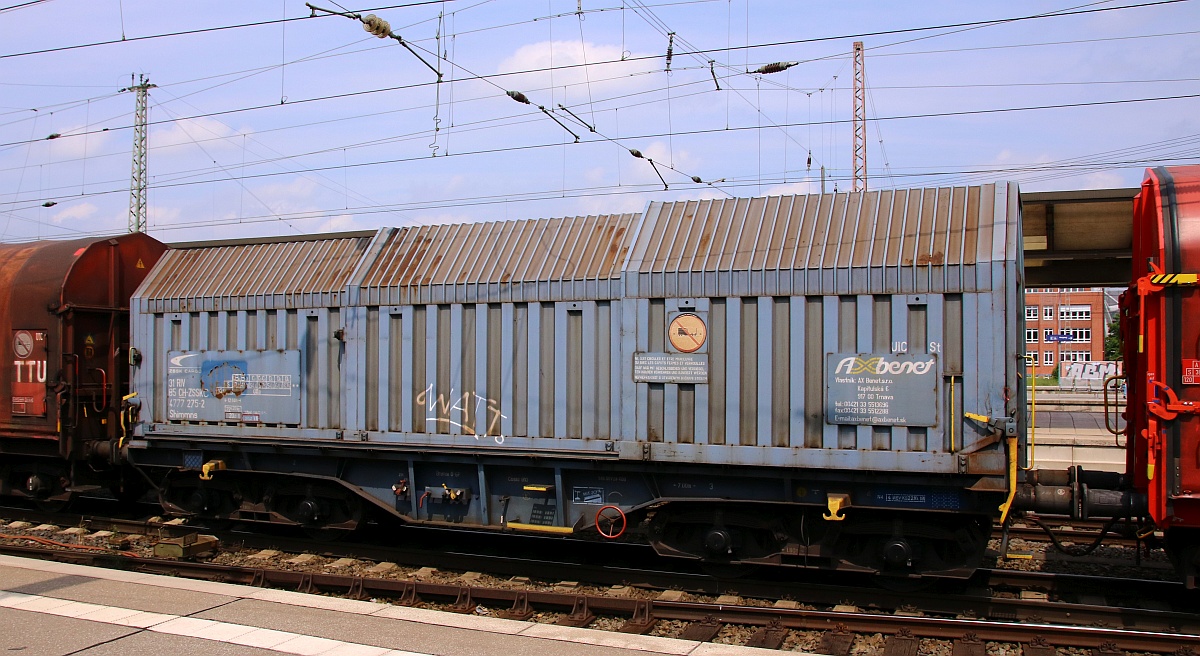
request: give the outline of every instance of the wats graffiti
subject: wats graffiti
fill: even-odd
[[[439,392],[434,398],[433,384],[430,384],[416,396],[415,401],[418,406],[425,408],[427,413],[426,420],[440,422],[461,428],[465,433],[472,434],[478,440],[480,436],[475,430],[476,419],[482,415],[487,418],[488,423],[485,432],[498,444],[503,444],[506,437],[498,433],[498,422],[509,417],[502,413],[496,400],[469,391],[457,395],[452,387],[448,395]]]

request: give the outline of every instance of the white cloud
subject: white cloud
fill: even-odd
[[[1097,189],[1118,188],[1126,186],[1125,178],[1117,173],[1101,171],[1082,176],[1081,188]]]
[[[345,213],[327,218],[316,227],[315,232],[321,233],[328,232],[340,232],[358,230],[362,228],[355,217]]]
[[[694,171],[701,166],[701,160],[684,148],[672,148],[669,143],[661,141],[654,141],[642,151],[647,157],[653,159],[658,163],[665,163],[690,175],[695,175]]]
[[[101,132],[89,133],[89,126],[81,124],[67,127],[56,131],[65,137],[52,140],[46,142],[49,152],[48,159],[55,161],[78,158],[105,152],[103,147],[111,141],[110,132]],[[91,126],[90,130],[95,130],[96,126]]]
[[[297,176],[288,181],[268,184],[251,189],[256,196],[270,204],[275,200],[289,202],[299,198],[306,198],[312,196],[318,184],[310,178]]]
[[[535,71],[504,78],[503,85],[510,89],[525,91],[533,103],[552,107],[551,98],[545,91],[534,91],[554,87],[554,101],[568,104],[583,103],[607,97],[655,87],[659,81],[648,75],[638,75],[659,66],[645,61],[610,64],[600,67],[582,65],[605,61],[621,61],[623,52],[620,45],[600,44],[577,41],[543,41],[522,46],[498,63],[497,72]],[[636,55],[626,54],[626,58],[644,56],[640,53]],[[565,100],[563,87],[567,87]]]
[[[607,169],[603,167],[593,167],[585,170],[583,174],[584,180],[591,185],[598,185],[604,182],[608,175]]]
[[[176,223],[182,214],[181,208],[177,207],[171,207],[151,204],[147,206],[147,223],[154,225],[159,225],[171,223]]]
[[[641,213],[646,207],[649,201],[653,200],[653,194],[641,193],[583,198],[578,204],[577,214],[584,215],[593,215],[631,213]]]
[[[153,149],[193,144],[197,141],[208,152],[223,149],[241,148],[243,138],[248,132],[240,132],[221,122],[211,118],[194,118],[173,121],[165,127],[156,127],[151,129],[147,139],[149,146]]]
[[[68,221],[72,221],[85,219],[95,214],[99,209],[95,204],[87,202],[71,206],[52,214],[51,219],[54,223],[59,224]]]

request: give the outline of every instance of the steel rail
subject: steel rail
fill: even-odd
[[[975,638],[1026,643],[1040,638],[1056,646],[1094,648],[1107,645],[1130,651],[1171,652],[1182,646],[1200,647],[1200,634],[1183,632],[1179,623],[1187,621],[1188,613],[1156,612],[1146,615],[1164,628],[1105,627],[1057,624],[1033,617],[993,620],[901,615],[865,612],[846,612],[725,605],[709,603],[659,601],[552,591],[531,591],[293,571],[78,552],[0,544],[0,553],[175,576],[313,592],[331,592],[354,597],[391,597],[412,604],[424,599],[454,600],[452,606],[466,613],[485,602],[496,608],[510,608],[514,616],[531,606],[567,613],[584,601],[591,613],[688,621],[714,620],[723,623],[756,626],[777,626],[800,630],[837,630],[946,639]],[[1069,614],[1078,624],[1097,621],[1090,606],[1064,604],[1057,612]],[[1031,607],[1049,611],[1049,602]],[[1113,617],[1102,611],[1103,622]]]

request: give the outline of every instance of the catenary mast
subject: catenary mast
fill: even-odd
[[[147,224],[147,144],[148,90],[156,87],[143,75],[139,75],[139,84],[133,86],[131,77],[131,86],[120,91],[135,91],[135,109],[134,132],[132,153],[133,157],[128,228],[129,233],[146,232]]]

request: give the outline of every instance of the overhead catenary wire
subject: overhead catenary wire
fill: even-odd
[[[479,197],[458,197],[437,201],[425,201],[408,204],[390,204],[386,206],[321,210],[313,210],[301,213],[286,213],[281,216],[292,221],[303,221],[327,219],[333,214],[355,216],[383,213],[415,212],[449,208],[461,208],[490,205],[507,204],[513,202],[532,202],[573,198],[605,197],[653,192],[658,187],[649,185],[627,186],[622,187],[614,186],[591,187],[563,190],[558,189]],[[219,220],[178,224],[158,224],[155,230],[164,231],[222,226],[234,223],[248,225],[278,221],[273,215],[243,217],[239,220]],[[1109,162],[1098,170],[1104,170],[1118,165],[1135,166],[1167,162],[1154,159],[1123,162]],[[727,182],[722,186],[728,189],[756,186],[757,180]],[[910,174],[897,174],[898,177],[925,177],[935,175],[944,175],[949,172],[926,172]],[[79,231],[80,236],[117,234],[116,231]],[[990,169],[982,168],[972,172],[983,174],[1005,173],[1008,169]],[[1199,154],[1185,161],[1200,161]],[[775,183],[784,181],[781,176]],[[1173,159],[1168,162],[1183,163]]]
[[[570,107],[566,104],[558,103],[559,107],[558,109],[565,113],[575,114],[573,112],[569,112]],[[574,115],[574,119],[582,123],[578,115]],[[785,120],[783,122],[784,125],[790,125],[789,120],[788,122],[785,116]],[[675,134],[675,130],[669,130],[667,134]],[[764,87],[769,83],[767,81],[763,81],[762,83]],[[592,121],[591,124],[594,125],[596,121]],[[756,126],[755,129],[762,130]],[[661,92],[663,90],[659,89],[657,91]],[[745,85],[740,85],[740,86],[745,87]],[[877,122],[877,129],[879,124]],[[739,85],[730,85],[733,86],[737,86]],[[647,102],[653,102],[652,100]],[[785,171],[787,168],[785,165]],[[684,134],[683,132],[679,134]],[[761,131],[758,133],[761,134]],[[660,54],[659,56],[661,56],[661,52]]]
[[[206,114],[209,115],[215,115],[215,113],[209,113],[211,114]],[[204,115],[199,115],[196,117],[202,116]],[[197,118],[195,117],[188,117],[191,118]]]
[[[939,112],[878,117],[876,121],[907,120],[925,118],[974,115],[1013,111],[1031,111],[1155,101],[1161,101],[1199,98],[1200,94],[1185,94],[1165,97],[1072,103],[1050,105]],[[756,130],[761,128],[750,126],[731,126],[727,128],[712,128],[681,131],[675,134],[694,135]],[[505,152],[519,150],[561,145],[557,143],[551,144],[529,145],[480,150],[457,155]],[[360,163],[353,166],[365,166],[412,161],[412,157],[391,159]],[[666,136],[665,133],[652,133],[624,137],[623,140],[641,140]],[[847,123],[850,119],[830,119],[817,122],[824,127]],[[182,184],[204,184],[212,181],[193,182],[161,185],[152,184],[151,188],[178,186]],[[328,170],[340,168],[336,166],[310,168],[303,171]],[[251,175],[246,177],[267,177],[287,173],[270,173],[266,174]],[[792,123],[786,126],[773,127],[801,127],[806,123]],[[600,133],[596,133],[600,138],[620,144]],[[690,179],[692,176],[667,166]],[[596,142],[594,140],[583,140],[583,144]],[[838,177],[832,176],[835,181]]]
[[[0,7],[0,13],[8,12],[51,1],[49,0],[27,0],[27,1],[4,7]]]
[[[219,165],[223,173],[231,180],[237,183],[243,194],[248,194],[268,211],[274,213],[274,209],[264,200],[251,189],[246,186],[243,179],[232,175],[227,167]],[[202,152],[216,163],[216,159],[203,146],[192,139],[193,144],[200,148]],[[294,230],[299,234],[304,233],[286,220],[281,218],[283,223]],[[182,130],[184,135],[191,139],[191,136],[185,126]],[[166,108],[160,107],[158,109],[169,114],[170,112]],[[239,207],[239,215],[242,213]]]
[[[1016,43],[988,46],[893,53],[873,52],[873,58],[919,55],[958,53],[962,52],[1067,45],[1138,39],[1163,38],[1200,34],[1200,30],[1031,43]],[[1172,79],[1145,79],[1129,80],[1026,83],[1014,83],[933,84],[902,86],[876,86],[875,89],[915,89],[964,88],[998,86],[1035,86],[1117,84],[1136,84],[1197,81],[1195,77]],[[159,87],[179,86],[207,80],[238,75],[251,76],[280,68],[280,63],[211,75],[164,84]],[[287,65],[361,53],[387,46],[376,46],[348,52],[335,52],[356,44],[371,41],[367,38],[286,62]],[[0,82],[0,86],[17,86],[71,88],[111,88],[111,85],[76,85]],[[37,110],[44,111],[69,104],[78,105],[97,98],[86,98],[51,106],[19,109],[8,112],[0,112],[0,115]],[[806,93],[815,90],[799,89],[784,85],[768,78],[763,80],[766,84]],[[843,52],[805,60],[810,62],[843,57],[847,54]],[[719,0],[691,0],[687,2],[649,5],[653,7],[675,4],[689,4],[697,2],[710,2]],[[720,90],[713,67],[717,62],[709,60],[709,68],[715,84]],[[459,34],[467,34],[483,30],[470,30]],[[507,24],[507,26],[522,24],[527,21]],[[537,70],[515,72],[519,74],[538,71]]]
[[[389,22],[373,14],[363,15],[357,12],[340,12],[319,7],[306,2],[306,6],[312,11],[311,17],[318,17],[321,13],[340,16],[360,21],[366,31],[379,38],[390,38],[396,41],[433,72],[437,77],[437,82],[442,82],[442,74],[440,69],[427,61],[413,49],[412,45],[400,35],[392,31]],[[444,3],[445,0],[437,0]]]
[[[323,18],[315,15],[279,19],[273,19],[228,25],[199,28],[149,35],[135,36],[126,38],[123,34],[122,39],[112,39],[87,43],[68,45],[21,52],[0,54],[0,60],[104,46],[216,32],[273,25],[282,23],[302,21]],[[441,3],[444,0],[417,0],[410,3],[370,8],[361,11],[378,11],[390,9],[408,8]]]
[[[361,202],[375,204],[377,201],[357,191],[351,192],[344,179],[340,187],[338,182],[329,177],[323,172],[313,172],[314,176],[309,176],[307,172],[295,172],[285,169],[280,174],[294,174],[311,181],[332,191],[340,191],[345,194],[347,198],[352,195]],[[192,144],[198,146],[222,173],[228,174],[228,168],[219,164],[211,154],[207,152],[196,138],[184,129],[184,133]],[[243,156],[247,149],[244,145],[247,139],[254,144],[278,155],[282,154],[252,136],[241,133],[243,144]],[[250,165],[263,164],[278,164],[280,158],[268,158],[255,162],[251,162]],[[200,123],[199,128],[212,133],[212,129]],[[223,126],[227,128],[237,136],[232,127],[222,123]],[[243,158],[242,165],[243,172],[247,163]],[[344,148],[343,150],[343,166],[346,162]],[[170,113],[166,108],[159,105],[159,108]],[[236,179],[240,186],[242,179]],[[190,106],[190,102],[182,101],[186,104]],[[213,180],[214,183],[221,180]],[[163,93],[170,94],[159,90]]]
[[[1063,17],[1089,13],[1147,7],[1180,2],[1185,0],[1157,0],[1148,3],[1072,11],[1039,14],[1017,17],[912,28],[905,28],[847,35],[818,37],[789,41],[782,41],[745,45],[746,49],[761,48],[869,36],[951,28],[966,26],[982,26],[1045,18]],[[401,85],[340,94],[333,94],[289,102],[288,104],[322,101],[411,88],[419,85]],[[550,70],[543,68],[492,74],[487,76],[474,76],[470,79],[496,78]],[[654,55],[595,62],[589,65],[600,66],[631,61],[654,59]],[[702,50],[698,49],[682,53],[691,56],[704,53],[715,53],[743,48],[743,46],[727,46],[723,48]],[[228,110],[222,113],[260,110],[280,106],[273,103]],[[394,8],[434,4],[435,0],[383,7]],[[579,67],[580,63],[554,67],[555,71]],[[256,23],[247,23],[242,26],[277,23],[279,20]],[[130,129],[130,125],[110,129]],[[702,64],[707,65],[709,60],[705,59]],[[2,148],[12,144],[0,144]]]

